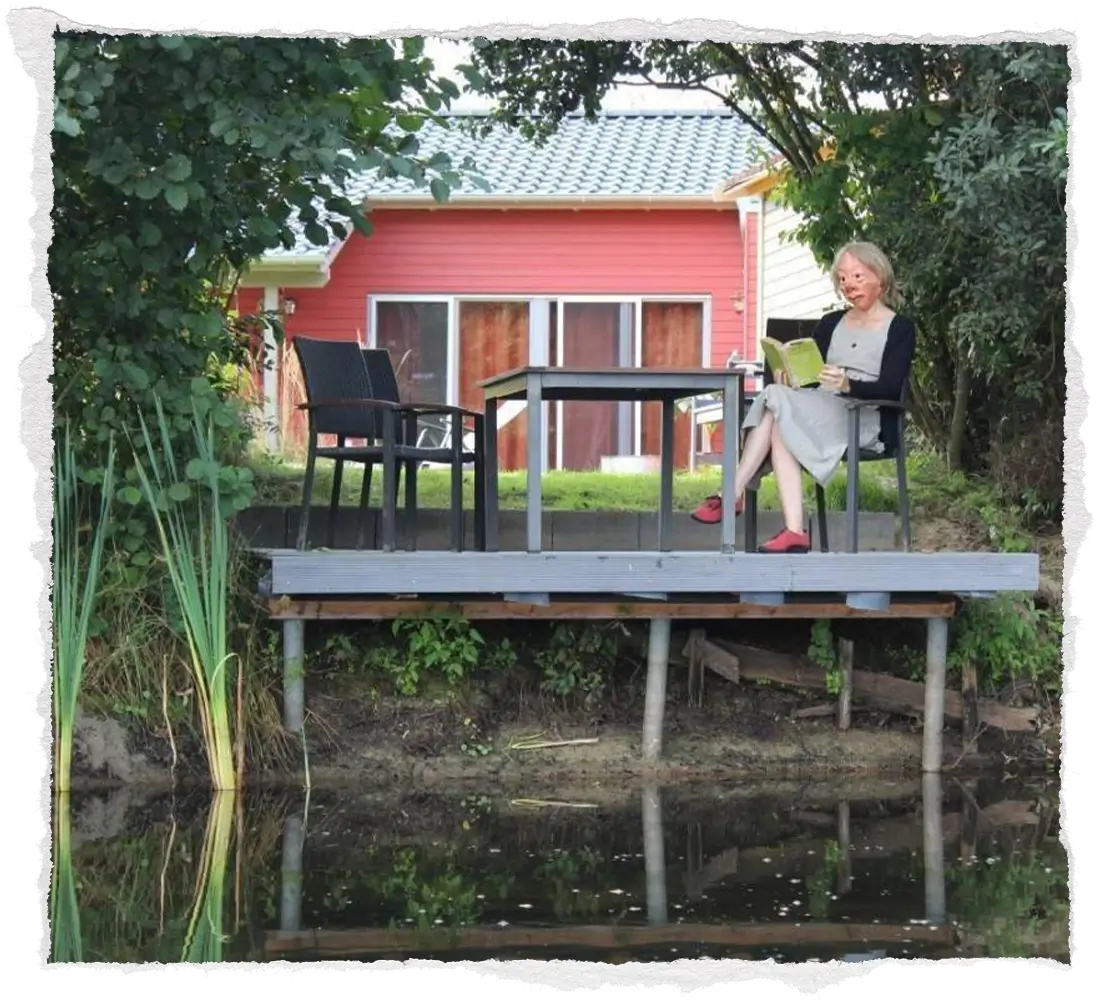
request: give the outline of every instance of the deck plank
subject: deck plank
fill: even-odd
[[[315,551],[271,550],[272,592],[275,596],[512,594],[531,593],[597,595],[636,592],[719,594],[836,592],[941,593],[1036,591],[1039,581],[1039,558],[1037,554],[888,552],[769,555],[755,553],[647,552],[501,552],[495,553]]]

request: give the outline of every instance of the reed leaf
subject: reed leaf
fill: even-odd
[[[57,963],[83,962],[83,946],[80,921],[79,904],[77,899],[71,852],[71,823],[68,792],[61,792],[56,795],[54,821],[55,825],[53,863],[50,893],[51,961]]]
[[[54,639],[53,704],[55,739],[55,791],[69,791],[75,715],[84,674],[89,627],[97,596],[114,480],[115,448],[113,438],[109,441],[101,494],[98,522],[94,523],[86,563],[83,556],[81,527],[85,502],[69,429],[66,425],[62,441],[55,447],[53,529],[54,552],[52,606]]]
[[[230,842],[232,834],[234,804],[232,793],[221,791],[214,795],[208,817],[194,900],[182,951],[182,962],[222,962],[226,937],[224,917],[226,880],[228,872]]]
[[[233,655],[228,652],[228,589],[230,550],[228,523],[220,492],[213,426],[204,427],[197,413],[192,422],[197,461],[203,473],[203,484],[208,493],[178,500],[169,490],[188,481],[174,454],[167,420],[159,399],[156,403],[160,453],[159,460],[144,415],[139,416],[145,443],[148,469],[135,454],[135,462],[144,495],[151,508],[170,581],[181,610],[212,784],[215,790],[232,790],[236,786],[226,670]]]

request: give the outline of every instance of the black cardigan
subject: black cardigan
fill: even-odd
[[[915,352],[916,332],[914,322],[903,316],[895,314],[888,329],[878,381],[850,380],[850,397],[865,399],[902,400]],[[823,316],[812,334],[819,347],[822,357],[826,359],[833,334],[845,311],[834,311]],[[889,456],[897,451],[899,436],[898,413],[880,410],[880,438]]]

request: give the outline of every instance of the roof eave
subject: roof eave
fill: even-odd
[[[319,288],[325,286],[329,279],[329,269],[333,253],[326,250],[320,250],[315,253],[292,255],[276,255],[262,258],[251,264],[241,277],[240,287],[269,287]]]
[[[368,209],[446,209],[503,208],[512,207],[561,209],[610,207],[619,208],[639,207],[714,208],[713,196],[705,194],[623,194],[524,194],[520,195],[466,194],[455,194],[445,203],[439,203],[429,195],[407,194],[395,194],[370,197],[366,204]]]

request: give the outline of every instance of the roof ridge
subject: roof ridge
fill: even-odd
[[[730,108],[724,108],[646,109],[601,109],[596,111],[596,118],[704,118],[713,117],[730,118],[736,115]],[[465,109],[438,113],[440,118],[485,118],[493,115],[492,110],[482,109]],[[586,117],[583,111],[567,112],[563,119],[578,119]],[[537,116],[529,115],[520,118],[537,118]]]

